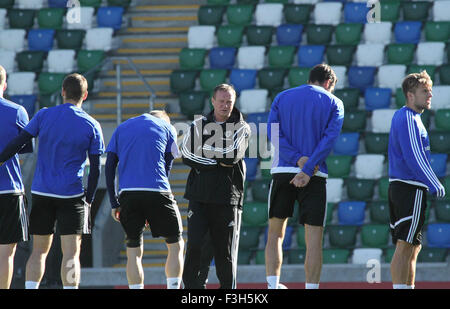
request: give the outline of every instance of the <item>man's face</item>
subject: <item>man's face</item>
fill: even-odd
[[[418,110],[422,110],[427,109],[428,111],[431,107],[432,90],[431,86],[420,84],[413,92],[409,92],[408,95],[411,100],[412,105]]]
[[[230,90],[218,90],[212,98],[212,102],[214,109],[214,115],[217,121],[226,121],[230,116],[233,109],[236,98],[234,92]]]

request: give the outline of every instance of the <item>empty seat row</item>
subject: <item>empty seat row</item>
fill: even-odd
[[[124,7],[101,7],[95,14],[95,9],[91,7],[79,7],[77,8],[70,8],[67,12],[62,8],[44,8],[37,11],[26,9],[9,9],[7,12],[6,9],[0,9],[0,29],[4,29],[7,23],[11,29],[30,29],[34,28],[35,18],[37,19],[37,24],[39,28],[50,29],[82,29],[86,30],[94,27],[94,21],[96,21],[96,27],[109,27],[119,31],[122,25],[122,19],[124,11]],[[8,23],[5,22],[8,18]]]
[[[222,24],[225,18],[228,24],[237,25],[247,25],[253,23],[260,25],[272,25],[277,26],[282,23],[283,19],[290,22],[303,23],[308,22],[311,18],[317,24],[325,24],[336,25],[342,22],[349,23],[367,23],[369,10],[372,9],[365,3],[356,3],[352,2],[344,3],[330,1],[332,2],[319,2],[313,6],[305,5],[284,5],[280,3],[238,4],[230,4],[225,6],[209,5],[204,5],[199,8],[198,13],[198,22],[202,25],[217,25]],[[401,8],[403,15],[403,20],[408,21],[426,21],[429,17],[429,10],[431,6],[433,21],[450,21],[450,1],[439,1],[435,4],[428,1],[420,1],[413,3],[404,3]],[[400,7],[400,2],[396,4],[386,3],[380,4],[380,17],[373,13],[371,16],[373,21],[395,21],[399,19]],[[300,12],[302,19],[295,19],[291,17],[294,11]]]
[[[21,29],[8,29],[0,32],[0,49],[18,52],[25,50],[36,51],[50,51],[53,47],[56,39],[58,47],[62,48],[73,47],[77,47],[82,45],[83,39],[87,50],[102,50],[107,51],[112,49],[113,43],[114,30],[111,28],[93,28],[87,30],[85,36],[83,32],[62,32],[51,29],[31,29],[27,34],[25,30]]]
[[[47,7],[54,8],[67,8],[75,5],[73,1],[67,0],[2,0],[0,3],[0,8],[12,8],[16,7],[22,9],[39,9]],[[85,6],[97,8],[101,7],[103,0],[77,0],[81,7]],[[106,0],[107,6],[117,6],[128,7],[132,0]]]

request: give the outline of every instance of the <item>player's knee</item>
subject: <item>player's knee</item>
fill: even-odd
[[[165,240],[168,245],[173,244],[179,243],[180,245],[184,244],[184,243],[183,239],[181,235],[176,235],[174,236],[169,236],[168,238],[167,236]]]
[[[129,248],[133,248],[140,247],[142,243],[141,240],[141,238],[136,238],[138,239],[127,239],[127,247]]]

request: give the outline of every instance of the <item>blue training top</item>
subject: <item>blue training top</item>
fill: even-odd
[[[390,181],[396,180],[420,186],[427,187],[432,194],[436,193],[440,197],[445,196],[445,190],[432,169],[430,163],[430,145],[427,131],[421,120],[420,114],[416,112],[408,107],[405,106],[396,111],[393,117],[389,137],[388,155],[389,163],[389,175]]]
[[[81,109],[70,103],[67,103],[53,107],[41,109],[24,129],[35,137],[39,136],[38,157],[31,192],[35,194],[60,198],[69,198],[81,196],[85,193],[82,183],[87,154],[102,154],[105,148],[101,126],[98,122]]]
[[[313,85],[304,85],[286,90],[277,95],[272,104],[268,120],[268,136],[275,148],[275,155],[272,166],[271,173],[299,173],[300,169],[297,165],[297,161],[303,156],[310,157],[301,171],[312,177],[315,165],[319,165],[319,170],[315,176],[328,177],[328,172],[325,160],[331,151],[342,128],[344,116],[344,107],[342,101],[322,87]]]
[[[118,126],[114,132],[109,143],[106,151],[115,153],[119,160],[118,168],[119,176],[119,194],[123,191],[146,191],[171,192],[170,186],[166,169],[166,163],[165,154],[172,152],[174,158],[178,157],[178,149],[176,143],[176,133],[174,127],[164,120],[146,113],[142,115],[129,119]]]
[[[29,120],[27,112],[22,106],[0,97],[0,124],[1,128],[0,133],[0,154],[12,139],[18,136],[21,130],[27,125]],[[0,194],[19,193],[23,193],[24,189],[19,161],[19,157],[16,153],[12,158],[6,161],[0,168]]]

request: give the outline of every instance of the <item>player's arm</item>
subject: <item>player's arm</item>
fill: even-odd
[[[217,159],[218,164],[224,167],[231,167],[237,163],[244,158],[246,150],[248,147],[248,141],[250,137],[251,133],[250,128],[248,124],[244,122],[240,122],[235,126],[233,135],[231,141],[232,143],[228,142],[229,144],[227,145],[227,140],[223,140],[223,147],[219,148],[206,145],[202,148],[206,151],[211,151]]]
[[[194,121],[190,129],[186,134],[183,140],[181,147],[181,151],[182,159],[183,163],[195,169],[200,170],[212,169],[218,167],[217,161],[214,159],[204,157],[202,149],[203,143],[202,133],[198,128],[195,121]],[[199,122],[202,120],[196,120]]]
[[[268,137],[271,142],[275,148],[279,150],[277,153],[285,162],[289,162],[291,166],[296,166],[299,160],[302,156],[301,152],[297,149],[291,145],[290,141],[280,128],[280,122],[278,106],[278,96],[274,101],[271,107],[268,118],[267,125],[267,131]]]
[[[397,123],[394,124],[398,135],[398,141],[403,154],[405,165],[406,163],[410,170],[414,172],[419,181],[425,184],[429,187],[430,193],[435,194],[439,197],[445,196],[445,189],[432,169],[425,153],[417,124],[411,113],[406,113],[406,117]]]
[[[344,117],[344,109],[343,105],[341,101],[337,101],[333,106],[327,126],[325,130],[322,138],[317,146],[309,158],[307,162],[303,165],[302,171],[310,177],[314,174],[315,166],[322,164],[330,153],[333,148],[342,128]]]
[[[120,205],[117,198],[115,184],[116,170],[119,160],[119,159],[116,153],[112,152],[107,152],[107,157],[105,167],[105,171],[106,183],[108,194],[110,199],[111,207],[114,209],[118,208]]]
[[[29,143],[31,143],[34,136],[24,130],[22,130],[17,137],[10,141],[0,154],[0,164],[2,164],[13,157],[16,154],[22,150],[24,146],[28,144]]]
[[[100,161],[100,154],[88,154],[90,165],[87,187],[86,194],[86,202],[91,205],[94,199],[98,184],[98,182],[100,175],[101,168]]]
[[[18,133],[22,132],[24,128],[28,125],[29,121],[28,115],[26,111],[22,106],[21,108],[19,108],[17,113],[16,124],[18,128]],[[31,141],[25,144],[20,151],[18,151],[19,154],[32,153],[33,151],[33,141],[31,138]]]

